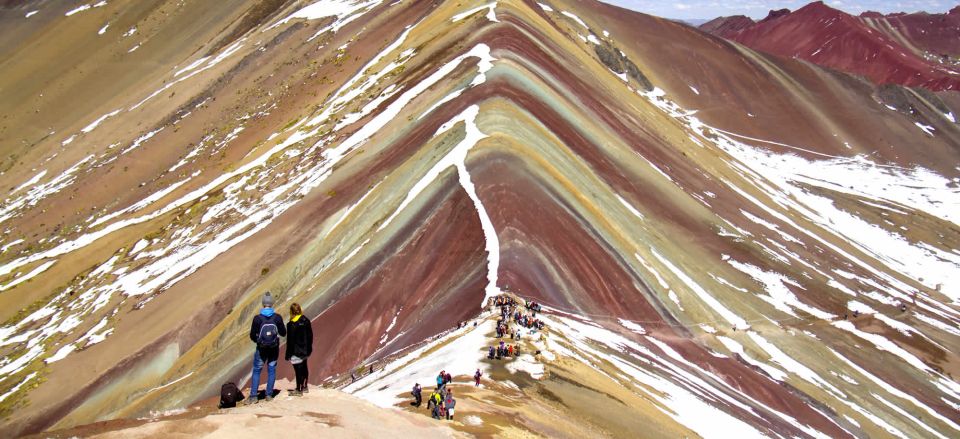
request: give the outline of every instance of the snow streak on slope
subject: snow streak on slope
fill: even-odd
[[[487,271],[488,283],[485,289],[485,297],[482,303],[486,303],[489,298],[499,294],[500,290],[497,285],[500,259],[499,244],[496,231],[488,214],[477,194],[466,165],[467,154],[474,145],[486,136],[476,126],[476,117],[479,111],[479,107],[475,105],[466,109],[463,113],[452,119],[439,128],[437,135],[444,133],[458,123],[465,123],[465,136],[446,156],[442,158],[415,184],[401,204],[388,219],[380,225],[381,230],[391,223],[394,218],[418,195],[446,169],[452,166],[457,168],[460,184],[469,196],[478,212],[486,241],[486,247],[488,262]]]
[[[898,209],[921,211],[960,224],[960,192],[950,180],[926,169],[915,167],[911,169],[875,163],[862,156],[849,158],[837,157],[813,161],[794,154],[778,154],[752,146],[735,139],[737,135],[706,125],[689,112],[663,97],[662,91],[655,91],[646,95],[651,102],[683,122],[703,141],[714,143],[733,158],[732,164],[752,186],[775,202],[772,207],[747,194],[735,182],[726,182],[729,187],[792,228],[841,253],[857,265],[873,273],[897,289],[891,294],[900,299],[907,299],[915,290],[881,272],[872,264],[841,250],[815,231],[802,227],[778,210],[796,212],[824,229],[826,236],[837,237],[853,245],[887,267],[917,280],[921,279],[930,289],[939,289],[956,301],[960,298],[960,287],[947,281],[960,273],[960,256],[931,246],[911,244],[899,231],[892,231],[871,223],[839,207],[830,198],[810,191],[806,187],[821,188],[828,191],[854,195],[863,199],[863,203],[873,203]],[[810,150],[789,145],[777,144],[802,152]],[[773,143],[759,139],[745,138],[750,141]]]
[[[270,26],[266,30],[285,24],[295,19],[305,19],[310,20],[323,18],[332,16],[336,18],[333,23],[317,31],[311,39],[315,38],[320,35],[328,31],[335,32],[347,24],[355,20],[367,12],[375,5],[379,4],[380,0],[371,0],[367,1],[357,0],[321,0],[308,5]]]

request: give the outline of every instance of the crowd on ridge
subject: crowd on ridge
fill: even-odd
[[[527,310],[524,312],[517,300],[510,296],[498,296],[493,298],[492,305],[499,308],[500,316],[496,325],[496,335],[498,339],[509,336],[511,340],[520,341],[523,336],[521,328],[527,329],[531,335],[543,330],[545,323],[536,317],[536,313],[542,311],[542,306],[535,302],[531,301],[522,306]],[[519,355],[519,346],[513,343],[507,344],[501,340],[497,345],[488,347],[488,359],[501,359],[507,357],[515,357]],[[519,328],[511,329],[510,323],[516,324]]]
[[[499,308],[499,317],[496,327],[496,338],[503,338],[509,335],[512,340],[520,341],[523,335],[521,328],[511,329],[511,323],[526,329],[532,334],[542,330],[545,325],[543,321],[536,318],[536,313],[541,311],[543,307],[535,302],[527,302],[523,306],[513,297],[506,295],[501,295],[491,299],[490,305]],[[439,373],[436,378],[436,387],[427,400],[427,408],[434,419],[442,419],[453,420],[456,403],[451,386],[453,379],[452,375],[444,370]],[[509,344],[501,340],[498,345],[489,347],[488,359],[499,359],[518,356],[520,352],[519,346],[513,343]],[[411,391],[414,401],[410,404],[416,407],[421,407],[423,399],[422,395],[423,389],[419,383],[415,383]],[[474,385],[479,387],[483,374],[479,367],[474,374]],[[465,321],[457,325],[457,329],[468,326]],[[478,326],[474,321],[473,326]]]

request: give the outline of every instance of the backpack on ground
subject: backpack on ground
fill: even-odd
[[[279,346],[279,336],[276,324],[271,320],[267,322],[264,322],[261,326],[257,341],[258,347],[265,347],[267,348]]]
[[[232,408],[237,406],[237,402],[244,400],[244,395],[234,382],[228,382],[221,386],[221,392],[220,401],[217,408]]]

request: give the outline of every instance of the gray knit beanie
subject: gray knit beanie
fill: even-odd
[[[264,307],[273,307],[274,303],[274,299],[270,292],[269,291],[263,296],[262,301],[263,308]]]

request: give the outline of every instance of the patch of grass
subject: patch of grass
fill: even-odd
[[[290,128],[300,120],[300,118],[298,115],[296,118],[292,119],[284,126],[283,126],[281,130],[286,130]]]

